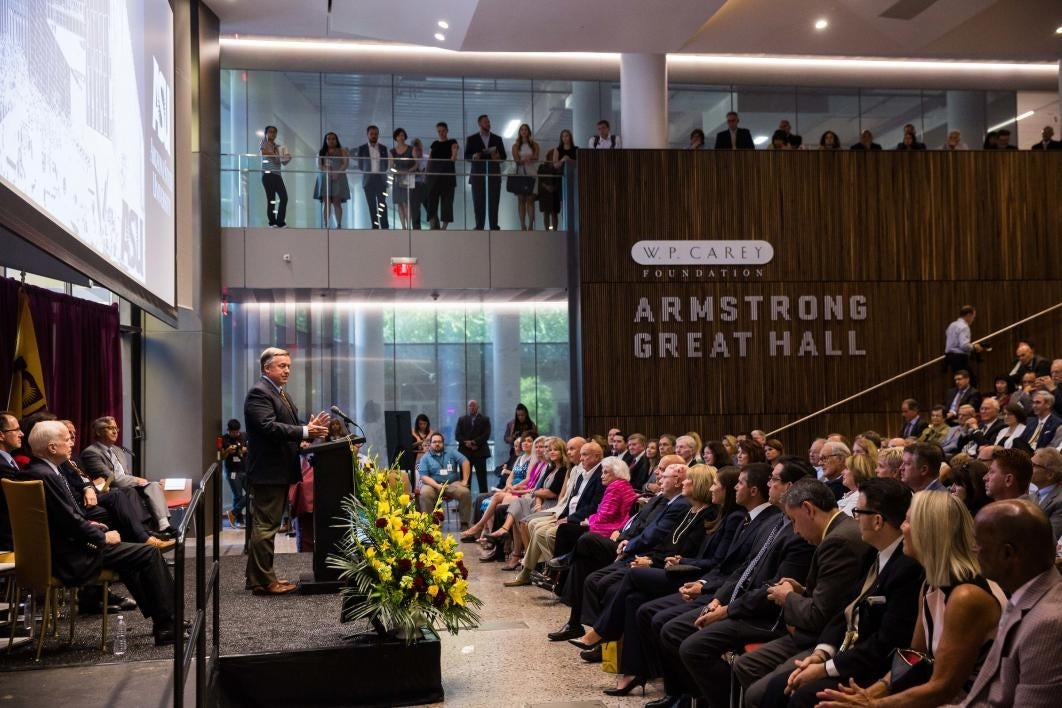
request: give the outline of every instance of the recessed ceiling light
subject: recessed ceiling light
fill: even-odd
[[[439,41],[445,41],[445,36],[440,32],[438,32],[434,34],[434,38]]]
[[[443,20],[439,20],[437,23],[438,27],[439,27],[444,30],[449,28],[449,25],[447,21]]]
[[[828,19],[823,18],[819,18],[821,19],[816,20],[814,24],[815,29],[820,31],[826,29],[829,25]]]

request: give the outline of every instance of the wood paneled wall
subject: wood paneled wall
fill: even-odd
[[[653,434],[697,430],[707,439],[751,428],[774,429],[943,353],[945,329],[965,303],[976,305],[975,338],[1062,301],[1062,154],[1000,152],[926,153],[585,151],[579,155],[579,292],[583,410],[587,431],[603,431],[612,425]],[[812,438],[827,431],[898,433],[900,401],[911,395],[927,407],[943,400],[951,378],[933,366],[783,433],[787,449],[803,452]],[[695,276],[699,266],[674,267],[660,277],[633,261],[630,248],[639,240],[730,240],[765,240],[773,246],[774,258],[749,276]],[[805,296],[866,296],[866,319],[772,321],[765,305],[753,321],[743,301],[748,296]],[[1062,310],[995,338],[978,370],[982,390],[991,388],[992,377],[1008,369],[1018,338],[1031,338],[1045,357],[1062,357]],[[688,322],[688,298],[737,297],[740,314],[736,322]],[[635,357],[635,333],[647,333],[655,347],[661,333],[676,332],[679,356]],[[679,297],[684,322],[661,322],[661,297]],[[843,353],[849,348],[849,330],[865,355],[825,356],[826,333]],[[791,356],[770,356],[771,331],[792,338]],[[689,358],[683,353],[689,332],[703,332],[702,358]],[[731,357],[710,357],[714,332],[723,332]],[[639,299],[648,298],[656,322],[634,322]],[[796,355],[803,332],[810,332],[820,356]],[[738,356],[734,331],[752,332],[745,357]]]

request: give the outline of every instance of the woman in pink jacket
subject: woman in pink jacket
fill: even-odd
[[[596,512],[588,517],[585,522],[589,527],[588,531],[607,537],[624,526],[629,519],[632,506],[638,496],[630,483],[630,469],[620,458],[607,458],[602,463],[601,482],[605,490]]]

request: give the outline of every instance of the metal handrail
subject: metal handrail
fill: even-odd
[[[195,706],[201,707],[207,704],[207,661],[206,614],[208,601],[212,604],[212,658],[215,662],[220,654],[220,533],[215,529],[212,545],[213,556],[209,576],[206,571],[206,508],[202,501],[204,493],[211,491],[211,517],[215,522],[221,518],[221,494],[216,473],[219,465],[215,462],[206,471],[196,486],[177,531],[174,561],[174,620],[176,639],[174,649],[173,672],[173,696],[175,708],[183,708],[186,683],[192,659],[196,658],[196,683]],[[185,549],[186,533],[191,523],[195,531],[196,552],[195,567],[195,611],[188,640],[184,638],[184,619]],[[187,651],[186,643],[195,647],[192,652]]]
[[[945,356],[941,355],[934,358],[840,400],[830,404],[814,412],[767,433],[767,437],[775,437],[778,433],[796,426],[869,393],[921,370],[944,361]],[[978,344],[1058,309],[1062,308],[1062,302],[1059,302],[1034,314],[992,332],[972,342],[972,344]]]

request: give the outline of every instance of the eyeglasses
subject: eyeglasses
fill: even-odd
[[[783,480],[781,476],[776,475],[772,475],[770,478],[771,483],[772,482],[779,483],[783,482]]]
[[[0,429],[0,434],[5,434],[9,432],[13,432],[21,429],[18,427],[13,427],[15,428],[5,429]]]
[[[860,515],[881,515],[881,513],[875,510],[871,509],[852,508],[851,512],[854,517]]]

